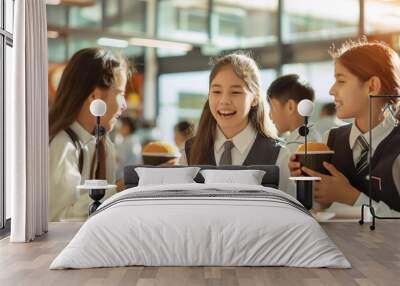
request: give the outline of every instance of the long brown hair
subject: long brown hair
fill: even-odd
[[[264,105],[261,94],[260,83],[260,75],[259,70],[254,60],[248,55],[241,53],[230,53],[232,54],[225,55],[212,61],[212,67],[209,79],[209,87],[211,87],[211,83],[219,71],[226,66],[231,66],[234,72],[240,79],[244,81],[246,87],[250,92],[254,94],[258,102],[256,106],[251,108],[248,117],[253,127],[262,135],[266,137],[272,137],[272,134],[266,130],[264,121],[265,119],[265,114]],[[207,164],[209,154],[212,154],[213,150],[217,123],[211,112],[208,99],[205,104],[201,115],[197,132],[194,138],[188,158],[188,164]]]
[[[129,72],[129,67],[126,60],[122,57],[118,58],[109,51],[101,48],[85,48],[75,53],[68,63],[62,75],[59,85],[57,89],[55,101],[50,108],[49,115],[49,137],[51,141],[57,133],[65,129],[73,123],[77,118],[81,108],[86,100],[96,87],[106,89],[111,87],[114,82],[115,69],[121,67],[126,68],[126,72]]]
[[[49,112],[49,136],[50,142],[60,131],[64,130],[77,120],[80,111],[85,101],[96,88],[106,89],[111,87],[114,82],[115,68],[122,68],[129,74],[129,66],[126,60],[121,56],[118,58],[109,51],[101,48],[87,48],[79,51],[74,54],[68,63],[62,75],[56,94],[56,98]],[[106,156],[105,152],[104,139],[102,139],[99,146],[100,155],[99,161],[105,161],[99,164],[99,168],[95,167],[94,158],[92,159],[90,174],[91,178],[105,178],[106,174],[105,158]]]
[[[391,48],[382,42],[368,42],[367,38],[364,37],[357,41],[346,41],[339,49],[331,48],[330,53],[333,58],[338,61],[361,81],[364,82],[375,76],[379,78],[381,82],[381,86],[380,95],[400,95],[400,59],[398,54]],[[387,99],[393,106],[398,105],[399,101],[398,99]]]

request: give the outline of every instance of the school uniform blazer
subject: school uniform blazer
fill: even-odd
[[[383,125],[391,124],[386,120],[372,130],[372,142],[380,141],[376,146],[372,146],[373,155],[371,160],[372,172],[372,176],[380,178],[380,185],[378,180],[372,180],[372,198],[374,201],[387,206],[391,209],[400,212],[400,168],[400,126],[390,128],[387,132]],[[346,176],[351,184],[361,192],[360,196],[355,205],[360,205],[367,202],[369,194],[369,184],[367,178],[369,169],[365,168],[360,174],[356,175],[355,160],[350,141],[355,145],[355,138],[351,138],[352,129],[357,128],[351,124],[336,128],[330,130],[327,143],[330,148],[335,151],[332,160],[332,164],[342,173]],[[380,135],[382,138],[375,138],[374,134]],[[368,138],[368,134],[364,137]]]
[[[281,147],[275,139],[265,137],[258,133],[254,142],[249,152],[242,165],[274,165],[276,164]],[[194,137],[185,142],[185,154],[187,159],[189,160],[190,153]],[[208,157],[205,164],[212,165],[217,165],[213,151]]]
[[[295,188],[294,183],[288,180],[290,175],[288,167],[288,161],[291,153],[286,148],[281,146],[277,140],[266,137],[254,130],[254,136],[250,135],[249,129],[251,128],[250,124],[243,132],[249,132],[248,144],[250,144],[248,152],[238,165],[278,165],[280,172],[279,189],[295,197]],[[183,155],[180,161],[180,164],[187,165],[190,152],[194,138],[192,138],[185,142],[185,149],[181,151],[182,155]],[[217,165],[215,157],[216,150],[208,155],[207,161],[203,164]],[[217,141],[219,141],[219,137],[217,135]],[[221,143],[216,145],[221,145]]]

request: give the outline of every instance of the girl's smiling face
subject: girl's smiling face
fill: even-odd
[[[221,130],[228,139],[236,135],[246,127],[249,121],[248,116],[251,108],[257,105],[256,97],[246,86],[245,82],[236,75],[231,65],[228,65],[221,68],[211,82],[209,94],[209,106],[212,114]]]
[[[333,96],[337,112],[337,117],[342,119],[355,118],[359,118],[365,116],[368,112],[368,106],[369,86],[368,82],[363,82],[339,62],[341,61],[335,61],[335,81],[331,88],[329,92]]]

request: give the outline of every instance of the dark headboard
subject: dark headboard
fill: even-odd
[[[246,170],[250,169],[263,170],[266,172],[262,180],[262,185],[268,187],[278,188],[279,182],[279,167],[274,165],[261,165],[239,166],[235,165],[229,166],[222,166],[200,165],[194,165],[194,167],[199,167],[202,169],[209,169],[232,170]],[[135,187],[138,185],[139,179],[138,175],[135,170],[136,167],[159,168],[177,168],[188,167],[180,165],[172,166],[159,166],[137,165],[131,165],[124,168],[124,179],[125,189]],[[194,180],[198,183],[204,183],[204,178],[199,172]]]

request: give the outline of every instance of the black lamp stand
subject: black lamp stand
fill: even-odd
[[[369,98],[369,147],[370,145],[368,157],[369,169],[369,174],[368,178],[369,180],[368,184],[369,198],[369,203],[367,204],[363,204],[361,208],[361,219],[359,220],[359,224],[363,226],[364,220],[364,209],[365,207],[369,208],[372,218],[372,223],[370,226],[370,230],[375,230],[375,220],[378,219],[400,219],[400,217],[384,217],[376,215],[375,210],[372,204],[372,164],[371,166],[372,158],[372,147],[371,149],[372,143],[372,100],[375,98],[388,98],[386,99],[395,98],[400,98],[400,96],[393,96],[389,95],[375,96],[370,95]]]
[[[104,197],[106,189],[90,189],[89,192],[89,196],[93,201],[89,206],[89,215],[90,215],[97,210],[101,203],[100,200]],[[100,136],[103,136],[105,132],[105,128],[100,125],[100,116],[96,116],[96,126],[95,133],[96,137],[95,148],[95,166],[97,166],[99,155],[99,150]]]
[[[313,183],[314,179],[309,178],[311,179],[308,179],[296,180],[296,199],[303,204],[304,207],[309,210],[312,208],[313,202]],[[299,132],[300,135],[304,137],[305,149],[304,157],[305,165],[307,165],[308,156],[307,155],[308,152],[307,147],[308,149],[307,142],[307,136],[309,132],[308,125],[308,116],[304,116],[304,125],[300,127]]]

